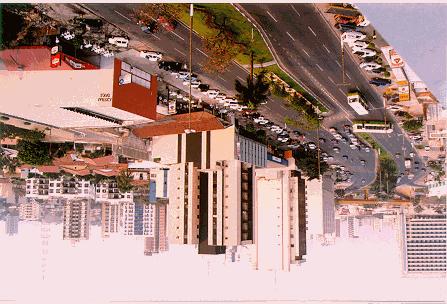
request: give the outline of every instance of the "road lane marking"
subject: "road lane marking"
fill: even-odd
[[[169,33],[171,33],[180,39],[184,41],[185,39],[176,33],[172,31]]]
[[[334,80],[329,76],[328,77],[328,78],[331,82],[335,84]]]
[[[201,50],[197,48],[195,49],[202,54],[207,57],[210,57],[208,55]]]
[[[181,51],[176,48],[173,49],[175,50],[181,54],[185,56],[187,55],[185,53]]]
[[[351,78],[349,74],[347,72],[346,75],[351,81]]]
[[[266,11],[269,16],[276,22],[278,22],[274,17],[269,11]]]
[[[345,95],[345,92],[342,90],[340,89],[342,88],[338,88],[338,89],[341,93]]]
[[[337,61],[335,61],[338,66],[341,67],[340,63],[336,60]]]
[[[280,106],[282,109],[287,110],[287,109],[284,105],[280,104]]]
[[[217,77],[226,82],[226,79],[222,78],[224,77],[219,76]]]
[[[243,82],[246,81],[244,79],[238,76],[237,77],[238,79]]]
[[[201,67],[203,67],[203,64],[199,63],[196,63]]]
[[[314,32],[310,26],[308,26],[308,29],[312,32],[315,37],[317,36],[315,32]]]
[[[114,11],[114,12],[124,18],[129,21],[133,21],[131,19],[119,12],[115,10]]]
[[[360,90],[360,89],[357,85],[356,88],[359,92]]]
[[[328,53],[331,53],[329,49],[324,45],[326,44],[323,44],[323,46]]]
[[[300,14],[292,4],[290,5],[295,12],[298,16],[302,16]]]
[[[288,35],[294,42],[295,40],[291,35],[289,32],[286,32],[287,36]]]
[[[154,34],[152,34],[153,36],[159,40],[161,40],[161,38]]]
[[[303,52],[309,57],[311,56],[303,49]]]
[[[323,70],[317,63],[316,65],[322,72]]]

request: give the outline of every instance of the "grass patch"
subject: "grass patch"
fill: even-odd
[[[328,109],[325,107],[317,100],[311,95],[301,86],[286,73],[276,64],[270,66],[256,69],[256,71],[259,71],[264,70],[268,72],[271,72],[275,74],[285,82],[292,88],[299,93],[307,100],[313,104],[315,106],[322,112],[328,112]],[[277,97],[281,97],[283,96],[279,96]]]
[[[257,29],[253,27],[249,21],[243,16],[230,4],[221,3],[217,4],[195,4],[194,9],[193,26],[195,31],[204,37],[210,37],[218,35],[218,30],[209,27],[206,23],[206,19],[207,13],[213,15],[217,24],[223,24],[223,20],[225,19],[225,23],[232,32],[236,41],[242,43],[247,47],[245,51],[237,56],[236,59],[240,64],[250,64],[250,52],[253,51],[255,63],[261,63],[273,60],[273,58],[268,48]],[[183,5],[184,8],[181,14],[181,21],[187,25],[189,25],[189,5]],[[253,43],[251,40],[252,27],[253,29]]]
[[[372,148],[376,150],[380,153],[379,156],[380,159],[392,159],[391,155],[378,143],[375,140],[372,136],[367,133],[359,132],[360,133],[356,133],[356,135],[371,145]]]

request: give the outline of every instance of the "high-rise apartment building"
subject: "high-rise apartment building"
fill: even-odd
[[[18,233],[19,217],[19,215],[18,215],[14,213],[10,214],[7,214],[5,218],[5,230],[6,234],[10,236],[14,235]]]
[[[402,212],[400,215],[401,231],[402,235],[401,242],[402,243],[403,271],[406,274],[440,274],[445,275],[446,271],[446,226],[446,215],[421,215],[406,215]]]
[[[46,199],[50,197],[58,197],[70,199],[77,198],[94,198],[94,187],[90,181],[73,177],[64,176],[57,178],[47,178],[42,176],[40,177],[26,178],[26,197],[31,198],[35,198]]]
[[[169,172],[168,190],[169,194],[168,215],[168,239],[171,244],[198,244],[199,240],[199,175],[197,167],[195,167],[193,162],[171,164]]]
[[[154,203],[149,203],[149,210],[150,223],[149,234],[144,240],[144,255],[150,255],[169,250],[168,249],[167,230],[167,206],[166,201],[161,201]]]
[[[305,194],[305,181],[300,176],[299,172],[295,170],[295,164],[293,159],[289,159],[289,167],[282,167],[259,169],[255,169],[255,185],[256,189],[255,194],[255,233],[254,242],[256,246],[256,260],[255,264],[257,269],[270,270],[277,270],[290,271],[290,264],[300,263],[306,253],[306,217]]]
[[[334,183],[330,174],[324,174],[321,179],[306,180],[305,186],[306,192],[306,201],[308,217],[308,237],[312,237],[314,238],[335,234],[335,210],[334,187]]]
[[[242,162],[238,160],[225,160],[217,162],[213,165],[214,169],[200,170],[200,206],[199,253],[223,253],[213,246],[234,246],[253,243],[253,189],[254,169],[252,164]]]
[[[36,201],[32,199],[25,202],[19,204],[19,216],[20,220],[31,221],[36,221],[40,219],[40,210],[41,212],[40,204]]]
[[[119,202],[111,202],[103,201],[101,207],[101,213],[102,237],[107,238],[114,234],[119,233],[119,226],[120,206]]]
[[[145,202],[127,202],[123,201],[125,202],[120,202],[120,230],[122,230],[123,235],[132,236],[145,236],[150,235],[150,216],[151,208],[149,204]]]
[[[63,239],[76,241],[83,240],[88,240],[89,236],[90,222],[90,200],[86,199],[75,199],[71,200],[67,200],[64,204],[63,223]]]

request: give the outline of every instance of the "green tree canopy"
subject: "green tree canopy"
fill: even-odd
[[[131,191],[133,188],[132,183],[131,185],[132,177],[130,171],[126,170],[124,170],[119,173],[121,174],[117,176],[116,179],[119,191],[123,193]]]
[[[316,150],[312,150],[308,149],[306,150],[302,147],[297,148],[299,149],[294,150],[293,155],[297,163],[297,167],[311,180],[319,177],[318,172],[318,155]],[[320,160],[320,171],[322,175],[330,168],[326,162]]]
[[[413,120],[408,120],[403,123],[403,129],[408,132],[414,132],[418,131],[422,128],[423,124],[421,120],[415,119],[411,119]]]
[[[50,164],[52,160],[49,151],[49,144],[39,141],[34,142],[25,140],[19,140],[18,144],[17,144],[16,148],[18,152],[18,158],[21,162],[26,163],[32,165],[41,165]]]
[[[236,95],[237,99],[244,105],[248,106],[253,109],[257,108],[259,104],[267,100],[269,89],[269,85],[264,81],[265,73],[261,72],[256,76],[256,80],[252,79],[249,75],[247,78],[246,84],[241,83],[239,80],[235,79],[235,89],[238,93]]]

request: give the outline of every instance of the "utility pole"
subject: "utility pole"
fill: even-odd
[[[318,118],[317,135],[317,160],[318,174],[318,178],[319,180],[321,175],[320,162],[320,140],[319,136],[320,122],[320,117],[318,114]]]
[[[378,149],[378,151],[377,149],[379,157],[378,164],[379,180],[379,194],[381,191],[381,173],[380,158],[380,151],[382,150]]]
[[[343,40],[341,36],[340,39],[341,53],[341,57],[342,73],[342,84],[345,85],[345,74],[344,57],[344,49]]]
[[[250,75],[250,81],[253,82],[254,76],[254,54],[253,50],[254,32],[252,27],[251,29],[251,53],[250,57],[251,58]]]
[[[186,130],[186,133],[192,133],[195,131],[191,129],[191,117],[192,97],[192,42],[193,22],[193,4],[190,4],[190,23],[189,44],[189,108],[188,106],[189,117],[188,130]]]

